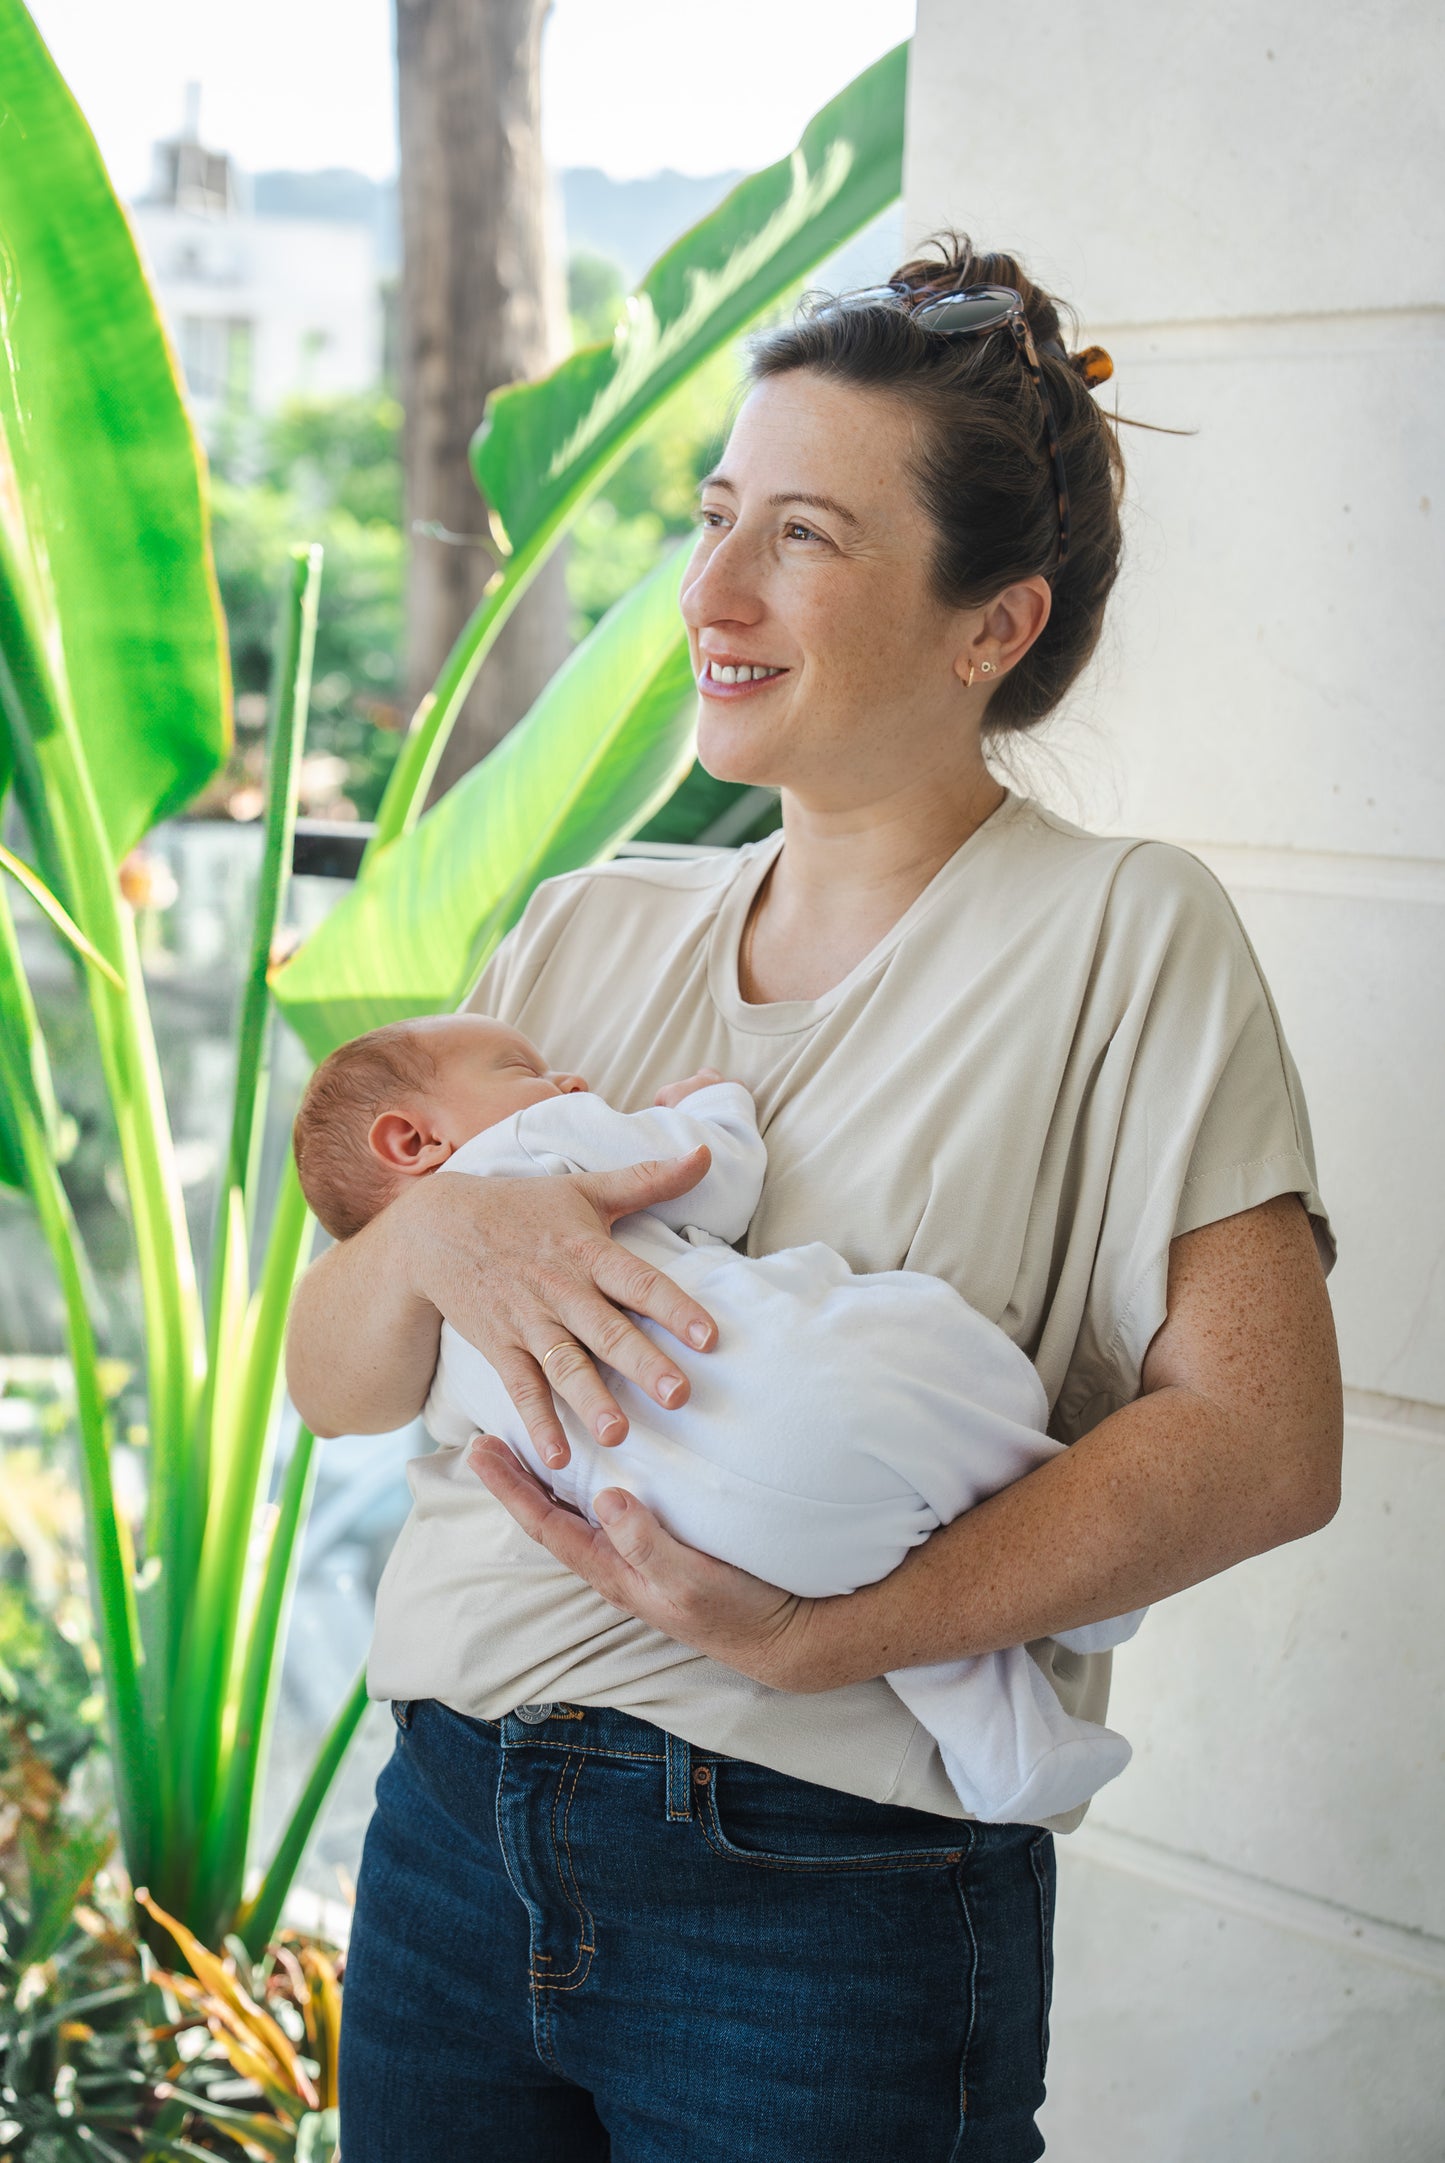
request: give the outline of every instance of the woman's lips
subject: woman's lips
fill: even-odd
[[[735,700],[767,691],[787,674],[787,670],[770,664],[721,662],[716,656],[703,657],[696,681],[699,692],[704,697],[720,700]],[[730,676],[737,670],[748,670],[748,681],[728,680],[714,672],[724,668]],[[754,670],[766,670],[764,674],[754,674]]]

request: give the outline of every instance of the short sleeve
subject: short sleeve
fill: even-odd
[[[1325,1271],[1332,1267],[1336,1247],[1317,1182],[1312,1136],[1301,1083],[1258,960],[1226,891],[1199,860],[1167,844],[1145,843],[1121,861],[1102,928],[1093,989],[1093,1028],[1106,1037],[1081,1134],[1083,1156],[1109,1154],[1107,1182],[1097,1223],[1082,1324],[1058,1411],[1059,1431],[1071,1439],[1138,1395],[1145,1355],[1166,1314],[1169,1249],[1173,1238],[1286,1193],[1298,1192],[1309,1215]]]

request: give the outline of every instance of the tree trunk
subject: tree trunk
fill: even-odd
[[[469,470],[467,448],[492,388],[543,371],[559,357],[562,309],[549,280],[545,180],[539,130],[539,39],[551,0],[396,0],[403,259],[400,344],[408,560],[408,685],[414,712],[494,570],[486,510]],[[567,652],[567,608],[560,557],[552,559],[505,626],[459,719],[433,785],[433,800],[495,744],[525,711]]]

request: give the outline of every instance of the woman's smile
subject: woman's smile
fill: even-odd
[[[763,692],[790,671],[778,665],[746,659],[730,654],[701,655],[697,679],[701,696],[722,700],[734,700]]]

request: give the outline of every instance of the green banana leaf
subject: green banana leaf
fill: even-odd
[[[26,730],[36,739],[69,723],[79,732],[111,850],[121,857],[152,824],[185,802],[225,756],[230,730],[227,650],[208,541],[202,463],[179,390],[174,362],[125,216],[110,186],[96,144],[21,0],[0,2],[0,359],[0,576],[45,668],[18,667],[11,682],[26,693]]]
[[[501,626],[566,528],[682,381],[899,195],[901,183],[907,51],[902,44],[865,71],[814,117],[791,156],[740,183],[720,206],[668,250],[647,276],[614,340],[574,354],[543,380],[504,388],[492,396],[471,448],[474,473],[489,505],[505,567],[465,628],[403,746],[378,814],[377,843],[383,846],[414,824],[457,712]]]
[[[706,358],[898,195],[900,188],[907,45],[899,45],[868,69],[815,116],[790,156],[741,182],[718,208],[663,254],[631,301],[614,343],[581,350],[541,382],[507,387],[494,395],[472,445],[473,468],[503,542],[514,552],[529,544],[614,462],[661,400]]]
[[[608,613],[552,680],[522,722],[407,835],[376,855],[367,874],[272,983],[277,1004],[314,1057],[380,1023],[457,1006],[540,880],[606,856],[677,787],[691,760],[696,696],[686,644],[679,636],[678,595],[686,552],[677,550]]]

